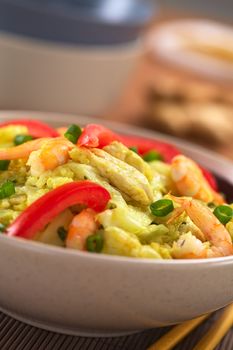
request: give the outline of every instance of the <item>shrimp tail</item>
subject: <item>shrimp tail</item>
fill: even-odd
[[[6,148],[0,149],[0,160],[11,160],[23,158],[27,158],[30,154],[30,153],[39,149],[43,144],[49,140],[51,139],[49,138],[41,138],[35,140],[29,141],[17,146],[9,148]]]
[[[169,224],[175,221],[185,210],[183,206],[177,208],[175,208],[172,213],[168,221],[167,220],[167,224]]]

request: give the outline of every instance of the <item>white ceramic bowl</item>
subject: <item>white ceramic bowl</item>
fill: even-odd
[[[74,251],[1,235],[0,240],[0,305],[2,310],[28,323],[48,329],[70,334],[96,336],[109,336],[118,335],[150,328],[178,323],[220,308],[233,301],[233,257],[202,260],[179,260],[171,261],[161,260],[137,259],[93,254]],[[173,138],[129,127],[127,131],[134,134],[172,141],[198,161],[213,170],[224,179],[230,188],[233,177],[233,168],[232,164],[215,155],[195,146],[188,145]],[[75,122],[83,124],[91,121],[87,118],[35,113],[23,113],[24,117],[39,118],[57,125],[62,125]],[[20,113],[1,112],[0,120],[8,118],[22,117]],[[113,129],[126,132],[126,128],[115,124],[111,124]]]

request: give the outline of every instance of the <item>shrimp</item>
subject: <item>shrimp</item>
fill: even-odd
[[[75,145],[65,138],[61,137],[56,137],[58,138],[53,138],[49,139],[46,143],[43,143],[41,148],[37,151],[30,154],[27,164],[30,166],[31,174],[33,176],[37,176],[41,175],[45,171],[54,169],[58,166],[67,163],[69,156],[69,152]]]
[[[91,209],[88,208],[83,210],[78,214],[74,217],[69,227],[66,243],[67,248],[71,248],[81,250],[85,250],[86,241],[87,237],[93,234],[98,230],[99,226],[95,219],[96,213],[96,212]]]
[[[184,258],[196,258],[211,257],[228,256],[233,254],[233,247],[231,237],[229,233],[225,227],[220,222],[215,216],[209,208],[197,200],[172,196],[169,196],[177,203],[181,205],[181,206],[175,209],[167,223],[171,222],[185,211],[195,225],[200,229],[203,234],[205,239],[210,242],[211,246],[209,248],[205,243],[203,244],[200,240],[193,236],[193,242],[189,244],[190,248],[188,253],[187,251],[187,243],[185,246],[185,241],[176,243],[180,244],[180,250],[178,256],[175,257]]]
[[[209,202],[214,202],[218,204],[224,203],[223,197],[218,193],[213,190],[205,178],[200,169],[198,165],[192,160],[182,155],[177,155],[179,156],[174,157],[171,166],[171,170],[172,178],[180,195],[186,196],[190,196],[208,203]]]
[[[30,141],[29,141],[17,146],[8,148],[1,148],[0,151],[0,160],[11,160],[23,158],[27,158],[30,154],[30,153],[39,149],[40,149],[43,144],[50,140],[50,138],[39,138],[41,139],[37,139]]]

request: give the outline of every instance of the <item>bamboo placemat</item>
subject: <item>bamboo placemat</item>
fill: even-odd
[[[3,350],[82,350],[145,350],[159,338],[167,332],[171,327],[153,329],[129,336],[113,338],[89,338],[68,336],[47,331],[27,325],[8,316],[0,312],[0,349]],[[190,335],[174,348],[174,350],[192,350],[194,346],[206,332],[220,314],[222,311],[218,311],[190,334]],[[233,330],[232,328],[217,347],[216,350],[233,350]]]

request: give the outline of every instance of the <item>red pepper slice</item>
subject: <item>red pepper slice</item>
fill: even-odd
[[[131,136],[126,135],[128,136],[121,135],[121,142],[128,147],[131,147],[136,146],[138,150],[139,154],[143,155],[149,151],[153,150],[159,152],[163,157],[166,162],[171,162],[172,158],[177,155],[181,152],[174,146],[166,143],[162,141],[155,140],[142,138],[143,137]]]
[[[0,127],[3,127],[11,125],[16,125],[23,126],[27,127],[30,135],[36,138],[47,137],[55,137],[59,136],[58,132],[54,129],[48,125],[42,122],[37,120],[17,119],[0,123]]]
[[[10,236],[17,236],[32,240],[36,233],[42,230],[56,216],[67,208],[76,204],[82,204],[92,209],[97,212],[100,212],[104,210],[110,198],[109,192],[101,186],[95,183],[88,181],[83,181],[79,182],[72,182],[61,186],[47,193],[34,202],[23,212],[15,220],[8,228],[6,233]]]
[[[201,169],[204,176],[213,190],[217,192],[219,191],[218,186],[217,181],[213,174],[206,169],[202,167],[199,166]]]
[[[84,129],[78,141],[78,146],[92,147],[96,147],[101,148],[105,146],[114,141],[119,141],[128,147],[137,146],[138,150],[141,155],[151,150],[155,150],[159,152],[164,157],[165,161],[169,162],[176,155],[181,153],[173,146],[164,142],[147,139],[140,137],[134,136],[130,136],[118,135],[103,126],[95,124],[88,124]]]

